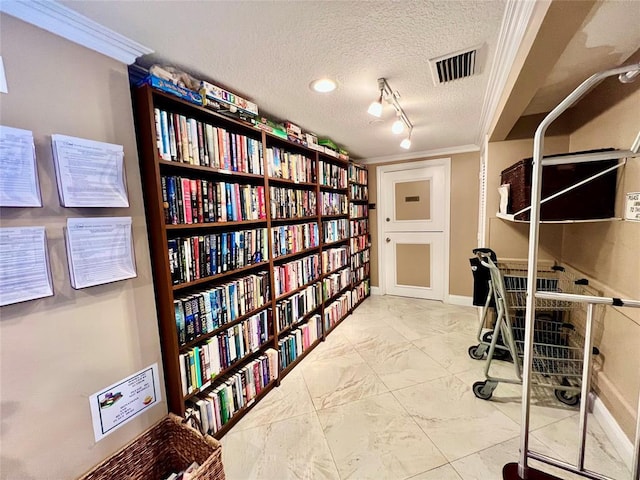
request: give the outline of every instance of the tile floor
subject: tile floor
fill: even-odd
[[[470,389],[473,382],[483,379],[484,362],[473,360],[467,355],[467,348],[475,342],[477,316],[475,308],[444,305],[438,302],[387,296],[369,298],[273,390],[223,438],[223,459],[228,480],[344,479],[437,480],[501,480],[502,465],[518,459],[521,387],[514,385],[500,384],[490,402],[477,399]],[[577,410],[562,407],[548,391],[537,392],[532,417],[531,448],[570,461],[576,457]],[[595,420],[590,420],[587,448],[587,467],[620,480],[630,479],[630,472]],[[514,370],[511,363],[496,362],[495,371],[507,376]],[[551,468],[538,466],[564,479],[582,478]]]

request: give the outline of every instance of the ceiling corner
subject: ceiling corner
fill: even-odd
[[[138,57],[147,54],[153,53],[153,50],[130,39],[54,1],[48,0],[2,0],[0,4],[0,11],[55,34],[128,65],[133,64]]]

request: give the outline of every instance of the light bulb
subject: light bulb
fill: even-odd
[[[310,86],[314,91],[321,93],[327,93],[331,92],[336,89],[336,82],[332,80],[327,78],[316,80],[311,83]]]
[[[373,116],[380,118],[382,113],[382,105],[380,101],[376,101],[371,103],[368,109],[368,113]]]
[[[400,119],[398,119],[393,123],[392,128],[392,132],[395,134],[400,134],[404,131],[405,127],[405,126],[404,122]]]
[[[405,149],[409,149],[411,146],[411,141],[410,137],[406,137],[405,140],[404,138],[400,144],[401,147]]]

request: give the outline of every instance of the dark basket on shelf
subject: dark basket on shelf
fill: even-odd
[[[201,435],[198,431],[187,425],[177,415],[169,414],[158,423],[144,432],[135,439],[84,475],[78,480],[164,480],[173,472],[177,473],[185,469],[195,461],[200,465],[190,479],[195,480],[225,480],[220,443],[212,437]]]
[[[572,220],[614,218],[617,174],[614,170],[541,205],[540,220]],[[547,166],[543,168],[542,187],[542,199],[549,196],[593,175],[617,164],[617,160],[604,160],[594,162]],[[501,184],[510,184],[508,213],[513,214],[530,205],[531,199],[532,175],[532,158],[526,158],[514,164],[501,172]],[[571,153],[556,156],[572,155],[576,153],[593,153],[614,150],[610,148],[606,149]],[[530,210],[519,215],[516,219],[521,220],[528,220],[530,216]]]

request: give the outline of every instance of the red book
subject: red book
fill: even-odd
[[[253,364],[254,380],[254,382],[256,390],[256,395],[257,395],[261,392],[262,388],[262,378],[260,374],[259,362],[255,361]]]
[[[194,268],[195,278],[197,279],[201,278],[200,273],[200,251],[199,238],[194,236],[193,241],[193,250]]]
[[[197,213],[198,223],[204,223],[203,197],[202,180],[198,179],[196,182],[197,202]]]
[[[258,211],[259,219],[263,219],[266,218],[265,201],[265,191],[264,186],[259,186],[257,187],[258,197]]]

